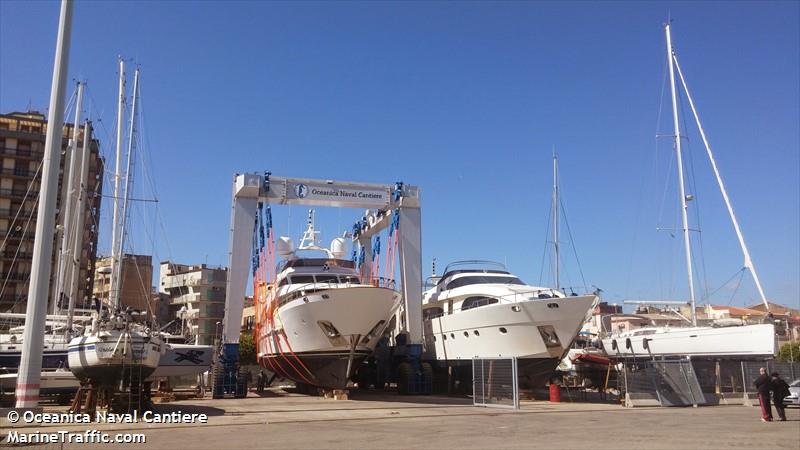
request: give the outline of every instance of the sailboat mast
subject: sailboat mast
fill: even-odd
[[[131,120],[127,153],[127,159],[125,177],[125,187],[123,197],[122,208],[120,218],[120,226],[118,242],[115,251],[117,255],[117,266],[112,269],[112,273],[116,272],[118,281],[122,274],[122,262],[124,258],[123,251],[123,247],[126,225],[128,204],[129,200],[132,177],[132,165],[135,139],[137,110],[136,112],[139,83],[139,69],[137,68],[135,72],[132,98]],[[117,289],[114,304],[115,309],[119,307],[119,289]]]
[[[121,175],[120,170],[122,155],[125,93],[125,81],[124,62],[120,56],[119,61],[119,93],[117,119],[117,131],[114,182],[113,204],[112,227],[111,266],[112,270],[110,276],[109,301],[110,305],[116,305],[118,296],[120,278],[116,270],[120,256],[116,251],[118,247],[118,241],[121,239],[118,232],[120,188],[120,181]]]
[[[79,169],[77,156],[78,148],[78,141],[80,134],[80,120],[84,88],[84,84],[79,81],[77,85],[77,95],[75,116],[73,124],[73,132],[69,147],[69,168],[65,167],[64,173],[67,178],[61,182],[66,185],[66,196],[62,198],[63,222],[63,229],[61,235],[61,249],[58,261],[58,268],[56,284],[56,288],[53,294],[55,306],[54,310],[61,312],[60,300],[69,294],[65,284],[67,279],[71,278],[71,259],[70,254],[72,250],[71,242],[76,231],[73,221],[76,200],[75,191],[75,178]]]
[[[68,0],[62,0],[61,4],[49,108],[49,115],[42,166],[41,190],[38,208],[31,266],[31,272],[26,310],[26,324],[23,334],[23,345],[16,387],[16,408],[37,408],[39,404],[39,397],[46,317],[53,245],[53,231],[55,227],[55,217],[64,115],[64,94],[66,86],[70,45],[73,2]]]
[[[559,231],[559,214],[558,191],[558,172],[557,157],[554,149],[553,154],[553,210],[554,252],[555,282],[556,289],[560,290],[560,270],[559,237],[558,233]]]
[[[667,44],[667,55],[669,64],[669,68],[672,108],[673,114],[675,147],[677,162],[677,166],[679,181],[679,189],[683,229],[683,233],[688,280],[692,325],[696,327],[697,321],[695,307],[695,300],[692,259],[688,220],[688,216],[687,197],[685,191],[685,187],[682,158],[682,151],[680,129],[678,114],[677,103],[676,81],[675,80],[670,29],[670,25],[666,24],[665,29]]]
[[[81,159],[81,171],[79,175],[78,192],[79,196],[77,202],[75,226],[75,237],[73,242],[72,261],[72,275],[68,285],[69,300],[66,333],[71,334],[74,310],[78,295],[79,279],[82,266],[81,262],[82,258],[85,212],[88,193],[86,190],[90,155],[90,145],[92,137],[92,129],[91,122],[87,119],[84,125],[83,145]]]
[[[744,258],[744,267],[749,270],[753,278],[761,299],[765,306],[767,311],[770,312],[770,307],[763,290],[759,279],[734,212],[730,199],[728,195],[707,138],[699,118],[699,115],[697,111],[675,54],[672,57],[697,125],[713,170],[736,233]]]

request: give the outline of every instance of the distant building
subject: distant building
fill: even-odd
[[[583,334],[594,335],[594,336],[599,335],[603,330],[603,317],[612,314],[621,314],[623,311],[621,305],[615,304],[609,304],[606,302],[600,302],[594,309],[591,317],[583,326],[581,331]]]
[[[159,291],[168,296],[168,308],[170,320],[180,318],[182,306],[183,307],[197,343],[211,345],[222,330],[222,321],[224,316],[227,269],[223,268],[212,268],[204,264],[198,265],[185,265],[173,263],[169,261],[164,261],[160,263]]]
[[[255,308],[254,303],[253,296],[245,296],[241,327],[241,331],[250,331],[254,330],[256,321],[255,312]]]
[[[0,235],[4,244],[0,250],[0,275],[3,287],[0,293],[0,312],[11,312],[24,313],[26,308],[37,212],[36,208],[41,179],[41,167],[47,131],[47,121],[43,114],[36,112],[0,114],[0,157],[2,161],[0,172]],[[80,306],[89,303],[92,291],[101,200],[103,161],[99,154],[99,141],[93,138],[89,144],[90,156],[87,183],[84,190],[88,193],[85,211],[80,272],[78,277],[79,293],[76,305]],[[57,223],[63,223],[61,197],[66,195],[66,186],[63,182],[64,167],[66,158],[62,157],[59,175],[59,190]],[[62,151],[66,151],[73,134],[73,124],[65,124],[63,130]],[[82,148],[84,136],[83,127],[79,127],[78,149]],[[52,260],[55,265],[59,241],[54,241]],[[55,269],[51,276],[51,287],[56,275]]]
[[[151,256],[147,255],[124,254],[121,265],[122,269],[121,283],[119,292],[120,306],[124,308],[129,306],[136,310],[143,311],[148,311],[148,307],[151,300],[151,293],[152,273],[153,269]],[[95,273],[94,296],[99,299],[105,304],[110,304],[111,280],[111,267],[112,261],[111,257],[105,257],[97,260]]]
[[[800,310],[782,305],[769,302],[770,310],[776,322],[776,332],[779,338],[780,344],[790,341],[800,341]],[[750,309],[766,313],[766,307],[762,302],[748,307]]]

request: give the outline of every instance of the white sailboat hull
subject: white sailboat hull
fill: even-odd
[[[47,395],[76,392],[79,386],[79,380],[75,377],[73,373],[67,370],[59,370],[57,371],[42,371],[40,377],[40,393]],[[17,373],[10,373],[8,374],[0,374],[0,391],[5,392],[15,392],[17,381]]]
[[[603,347],[609,357],[616,358],[645,358],[667,356],[726,357],[753,358],[771,358],[776,354],[777,344],[774,325],[770,324],[749,325],[728,327],[688,327],[682,328],[674,327],[644,328],[603,339]],[[649,351],[644,345],[645,338],[649,347]]]
[[[90,380],[96,383],[108,385],[114,385],[120,381],[127,371],[142,380],[151,375],[159,364],[164,344],[159,337],[133,331],[113,330],[90,334],[73,339],[68,345],[68,356],[69,368],[76,377],[82,381]]]
[[[206,372],[210,369],[213,357],[213,347],[205,345],[181,344],[167,343],[165,352],[160,358],[158,366],[151,376],[151,378],[195,375]]]

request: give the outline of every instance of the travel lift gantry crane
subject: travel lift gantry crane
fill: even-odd
[[[402,386],[399,392],[410,393],[430,393],[431,381],[421,368],[422,342],[422,319],[421,216],[419,188],[401,183],[389,185],[309,179],[275,177],[266,172],[234,175],[233,183],[228,273],[226,287],[226,299],[223,323],[222,344],[214,371],[213,396],[218,399],[229,393],[241,398],[246,395],[246,385],[239,371],[239,340],[246,286],[250,272],[249,268],[252,242],[252,235],[259,203],[266,205],[302,205],[368,209],[378,211],[366,220],[359,221],[353,236],[365,253],[365,261],[372,261],[372,237],[391,225],[395,214],[399,243],[399,257],[403,304],[397,321],[397,329],[404,337],[396,337],[395,356],[402,355],[399,359]]]

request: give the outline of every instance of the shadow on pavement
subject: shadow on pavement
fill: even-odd
[[[157,404],[154,408],[155,412],[160,414],[178,412],[186,414],[205,414],[210,417],[215,416],[221,416],[225,414],[225,410],[220,408],[185,404],[178,405],[174,404]]]

